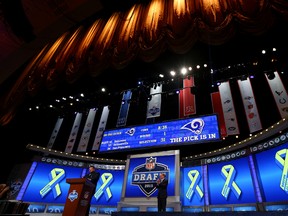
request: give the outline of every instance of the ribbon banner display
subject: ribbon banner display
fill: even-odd
[[[226,200],[227,200],[231,190],[237,198],[238,200],[241,194],[241,190],[240,189],[234,180],[235,180],[236,174],[236,170],[233,165],[226,165],[222,167],[221,172],[222,177],[225,179],[225,182],[221,193],[224,198],[225,196]]]
[[[288,116],[288,97],[287,92],[278,73],[279,72],[274,72],[275,79],[269,79],[266,73],[265,74],[267,81],[269,85],[278,109],[282,119]]]
[[[229,81],[225,81],[227,82],[222,82],[220,86],[218,86],[219,91],[221,99],[222,108],[223,110],[225,123],[226,129],[228,135],[235,135],[240,133],[239,130],[238,123],[235,110],[232,96],[230,86]]]
[[[282,169],[282,174],[280,184],[280,188],[288,194],[288,156],[288,149],[283,149],[276,152],[275,157],[275,161],[278,166]]]
[[[238,80],[238,84],[242,98],[242,100],[244,107],[249,128],[251,134],[252,132],[258,131],[262,129],[262,125],[260,119],[259,112],[258,114],[258,109],[256,103],[254,94],[252,88],[251,83],[249,78],[246,79],[248,80]]]
[[[65,170],[59,168],[55,168],[50,172],[49,177],[50,182],[41,189],[40,193],[41,197],[43,197],[45,196],[52,190],[54,198],[58,197],[61,193],[61,189],[59,184],[65,177]]]
[[[76,139],[80,125],[82,117],[82,113],[77,113],[75,118],[74,123],[72,127],[71,132],[69,137],[68,142],[65,149],[65,152],[70,153],[72,152]]]
[[[200,187],[199,188],[199,183],[201,179],[201,176],[198,170],[191,170],[190,172],[189,170],[188,176],[189,180],[191,183],[186,193],[186,198],[189,200],[191,200],[195,192],[199,200],[201,200],[204,194],[203,193]]]
[[[92,108],[94,109],[90,109],[86,120],[85,126],[83,130],[77,150],[79,152],[85,152],[87,149],[88,144],[89,140],[93,125],[95,117],[97,110],[96,108]]]
[[[112,197],[112,193],[109,186],[110,186],[113,181],[113,175],[110,173],[104,173],[102,174],[100,179],[102,184],[98,190],[96,192],[94,196],[95,196],[96,200],[101,199],[99,198],[103,195],[101,194],[105,194],[106,201],[107,201]]]

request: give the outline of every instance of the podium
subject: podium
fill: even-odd
[[[91,198],[94,194],[93,195],[95,185],[89,181],[88,181],[84,178],[74,178],[72,179],[66,179],[66,182],[70,184],[70,188],[67,196],[62,216],[81,216],[85,215],[87,208],[90,208],[90,204]]]

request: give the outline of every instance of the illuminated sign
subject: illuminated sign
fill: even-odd
[[[105,131],[102,138],[99,152],[120,151],[126,151],[136,149],[161,146],[166,145],[179,145],[201,143],[216,141],[220,139],[219,127],[218,126],[217,115],[211,115],[207,116],[203,116],[195,118],[189,118],[175,121],[171,121],[162,123],[139,126],[133,127],[129,127],[118,129]]]

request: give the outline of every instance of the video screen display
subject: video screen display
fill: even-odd
[[[202,168],[201,166],[198,166],[194,167],[182,168],[182,178],[183,184],[182,188],[183,190],[181,194],[182,202],[183,206],[203,206],[204,204],[204,185],[203,181],[204,177],[202,172]]]
[[[24,194],[22,200],[28,202],[32,202],[60,204],[65,204],[67,195],[69,190],[70,186],[66,181],[67,178],[81,178],[83,174],[84,168],[73,167],[57,165],[58,164],[42,163],[37,163],[34,170],[28,185]]]
[[[256,154],[255,155],[256,159],[259,173],[260,184],[264,193],[263,202],[269,202],[288,201],[288,183],[287,179],[288,165],[288,159],[286,157],[288,150],[288,144],[286,143],[282,145]]]
[[[158,192],[156,186],[156,181],[159,177],[160,173],[165,173],[168,180],[168,185],[167,189],[168,193],[168,196],[175,196],[175,180],[178,176],[175,176],[175,155],[161,155],[157,156],[152,156],[135,158],[131,158],[127,176],[126,189],[125,193],[125,197],[141,197],[145,198],[150,197],[156,197]]]
[[[43,163],[38,163],[34,168],[33,173],[22,198],[23,201],[39,203],[61,204],[65,204],[68,193],[69,192],[70,184],[66,183],[66,178],[79,178],[83,177],[88,170],[87,168],[83,168],[64,166],[59,165],[55,164]],[[100,174],[100,178],[97,184],[96,191],[91,201],[91,205],[112,206],[117,206],[117,202],[119,202],[121,195],[122,186],[124,178],[124,170],[97,170]]]
[[[121,191],[123,186],[124,176],[124,170],[98,170],[96,171],[100,173],[100,178],[97,184],[96,191],[93,197],[92,198],[91,203],[92,205],[111,206],[117,206],[117,204],[120,200],[121,196]]]
[[[255,196],[253,183],[249,166],[249,157],[244,157],[242,158],[233,160],[228,162],[224,162],[212,164],[208,165],[208,181],[209,193],[210,205],[225,204],[231,204],[256,203],[256,196]]]
[[[156,124],[145,125],[104,131],[100,146],[99,153],[103,153],[119,151],[128,151],[136,149],[156,147],[167,145],[178,145],[202,143],[216,141],[221,138],[219,130],[218,120],[217,115],[210,115],[208,116],[204,116],[160,123]]]

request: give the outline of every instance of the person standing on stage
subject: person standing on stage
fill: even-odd
[[[167,193],[168,179],[167,181],[165,173],[161,173],[160,176],[160,177],[156,182],[156,187],[158,190],[157,200],[158,204],[158,212],[164,212],[166,211],[167,197]]]
[[[89,173],[88,173],[83,177],[85,178],[89,181],[94,184],[94,187],[92,195],[88,205],[86,214],[84,215],[88,216],[89,214],[91,203],[92,198],[94,195],[96,191],[96,189],[97,183],[100,177],[100,173],[96,171],[95,167],[91,165],[90,167],[89,165]]]

